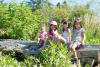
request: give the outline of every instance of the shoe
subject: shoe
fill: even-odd
[[[41,46],[39,42],[36,46],[37,46],[38,49],[40,46]]]

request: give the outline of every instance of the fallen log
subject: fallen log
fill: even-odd
[[[100,54],[99,50],[100,52],[100,45],[87,45],[83,47],[81,47],[81,48],[77,50],[77,54],[78,58],[82,59],[81,60],[81,63],[85,64],[83,63],[90,63],[88,64],[93,65],[93,63],[97,63],[96,64],[100,65],[100,64],[98,64],[98,61],[100,61],[99,57],[100,59],[100,55],[97,54]]]
[[[0,39],[0,49],[2,52],[3,53],[7,54],[8,52],[8,54],[13,51],[15,52],[17,56],[23,58],[30,55],[39,54],[41,51],[40,50],[36,48],[36,43],[37,45],[36,41],[24,41],[20,40],[6,39]],[[88,63],[89,60],[92,65],[94,64],[92,63],[98,63],[99,66],[100,64],[100,53],[99,55],[100,51],[99,53],[100,49],[100,45],[87,45],[83,47],[82,47],[77,50],[77,54],[78,58],[81,58],[81,62],[84,63]]]
[[[0,51],[1,49],[2,53],[6,53],[4,54],[9,53],[13,51],[17,53],[17,55],[20,54],[23,54],[23,58],[25,56],[27,56],[40,53],[39,49],[36,48],[36,43],[37,45],[36,41],[24,41],[20,40],[6,39],[0,39]],[[21,55],[19,55],[19,56],[20,56]]]

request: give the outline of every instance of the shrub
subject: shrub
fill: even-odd
[[[11,38],[15,39],[28,40],[34,40],[36,39],[39,32],[40,32],[40,28],[41,24],[44,24],[48,22],[49,21],[45,18],[43,19],[41,14],[39,10],[37,10],[34,12],[32,12],[31,8],[26,5],[22,3],[22,4],[11,3],[7,6],[3,6],[3,4],[0,8],[0,28],[6,33],[1,34],[1,38]]]

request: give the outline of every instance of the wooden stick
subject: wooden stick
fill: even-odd
[[[75,57],[77,61],[77,66],[80,67],[80,60],[78,60],[78,58],[76,50],[75,51]]]
[[[78,67],[82,67],[80,65],[80,60],[78,60]]]
[[[98,67],[100,67],[100,51],[98,49]]]
[[[95,60],[93,58],[91,65],[91,67],[93,67],[94,63]]]

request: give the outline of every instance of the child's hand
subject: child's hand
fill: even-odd
[[[68,45],[70,45],[70,41],[68,41]]]
[[[58,37],[58,32],[53,30],[53,33],[55,37]]]
[[[68,45],[70,45],[69,41],[67,44]]]
[[[57,33],[58,32],[53,30],[53,34],[56,35]]]

